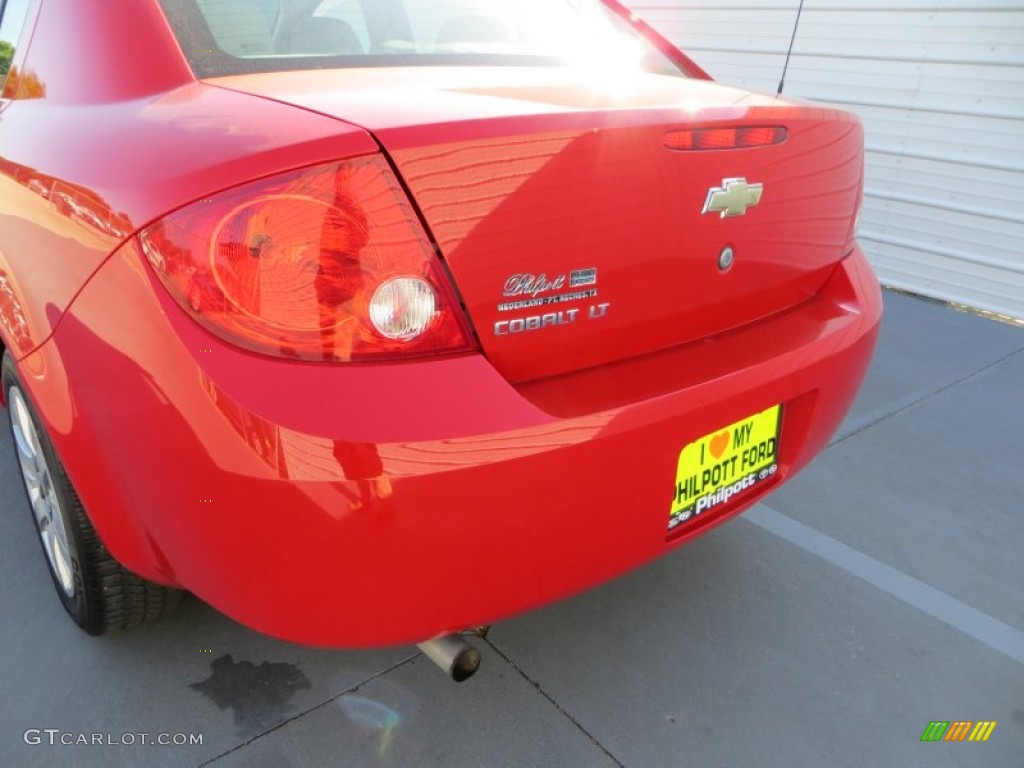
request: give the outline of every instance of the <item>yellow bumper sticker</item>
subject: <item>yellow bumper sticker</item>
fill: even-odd
[[[778,470],[778,444],[781,406],[776,405],[766,410],[711,433],[685,446],[679,455],[675,486],[669,519],[669,530],[728,502],[736,496],[775,475]]]

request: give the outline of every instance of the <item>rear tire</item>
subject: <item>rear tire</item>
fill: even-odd
[[[98,537],[21,383],[12,359],[4,352],[0,372],[0,379],[8,408],[16,458],[38,535],[51,576],[64,608],[75,622],[89,635],[100,635],[137,626],[160,617],[179,603],[184,593],[146,580],[128,571],[113,558]]]

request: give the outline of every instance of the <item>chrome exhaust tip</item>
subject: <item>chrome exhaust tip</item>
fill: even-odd
[[[451,634],[418,644],[416,645],[425,655],[429,659],[440,668],[456,682],[462,682],[473,676],[479,667],[482,659],[480,652],[466,641],[461,635]]]

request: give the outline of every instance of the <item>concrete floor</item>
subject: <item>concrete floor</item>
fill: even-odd
[[[249,632],[195,600],[157,625],[101,640],[85,637],[63,614],[51,586],[15,473],[9,440],[0,440],[0,750],[1,766],[365,766],[851,766],[969,766],[1024,767],[1024,405],[1024,330],[902,295],[886,294],[887,314],[880,349],[858,404],[834,442],[809,470],[746,515],[655,564],[586,595],[497,626],[484,644],[484,666],[474,680],[456,687],[411,649],[342,653],[297,648]],[[65,734],[122,734],[202,733],[201,746],[71,745],[25,744],[27,729],[58,729]],[[988,743],[921,743],[921,735],[931,720],[998,721]]]

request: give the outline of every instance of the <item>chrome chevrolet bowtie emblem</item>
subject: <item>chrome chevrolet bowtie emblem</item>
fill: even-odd
[[[755,184],[748,184],[745,178],[724,179],[722,187],[710,189],[703,209],[702,214],[713,213],[720,213],[721,218],[725,218],[744,215],[749,207],[757,206],[760,201],[763,193],[764,185],[759,183]]]

